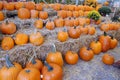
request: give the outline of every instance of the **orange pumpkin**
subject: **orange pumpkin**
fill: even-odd
[[[68,17],[72,17],[73,15],[72,11],[68,11],[66,12],[67,16]]]
[[[31,14],[30,15],[30,11],[28,9],[24,8],[20,8],[18,11],[18,17],[21,19],[29,19]]]
[[[88,27],[82,26],[80,26],[80,30],[82,34],[88,34]]]
[[[86,18],[86,24],[89,25],[90,23],[90,19],[88,18]]]
[[[68,39],[68,35],[67,31],[63,30],[65,31],[59,31],[57,37],[59,41],[63,42],[67,40]]]
[[[36,10],[31,10],[31,18],[38,18],[38,16],[39,12]]]
[[[3,8],[3,3],[4,2],[0,1],[0,10],[4,9]]]
[[[95,54],[100,54],[100,53],[102,50],[102,46],[100,42],[98,41],[93,41],[90,43],[90,47],[94,53]]]
[[[84,26],[86,23],[86,19],[84,18],[79,18],[79,24],[80,26]]]
[[[55,45],[52,45],[52,52],[49,52],[46,58],[47,63],[53,63],[57,64],[62,67],[64,63],[63,60],[61,52],[56,51],[56,49]]]
[[[67,12],[64,10],[59,10],[61,11],[57,11],[57,15],[60,17],[65,18],[67,17]]]
[[[72,51],[67,51],[67,53],[65,55],[65,61],[69,64],[73,65],[77,63],[79,58],[77,53],[76,53]]]
[[[43,28],[43,21],[41,20],[36,20],[34,24],[36,28],[41,29]]]
[[[113,56],[111,55],[106,53],[106,54],[103,55],[102,60],[103,63],[108,65],[112,65],[114,62],[115,61]]]
[[[2,41],[1,46],[3,50],[9,50],[13,48],[14,46],[14,40],[10,37],[4,37]]]
[[[25,69],[21,71],[16,79],[19,80],[41,80],[40,77],[40,73],[37,69],[33,68],[25,68]]]
[[[110,48],[113,49],[117,46],[118,42],[115,38],[114,39],[112,35],[110,43]]]
[[[81,8],[77,5],[75,5],[75,11],[79,11],[80,9]]]
[[[84,14],[85,17],[88,16],[88,15],[90,11],[85,11]]]
[[[75,6],[71,4],[68,5],[68,10],[73,11],[75,10]]]
[[[0,21],[4,20],[4,15],[2,11],[0,11]]]
[[[43,66],[43,64],[41,60],[35,59],[33,58],[31,62],[29,62],[26,64],[26,68],[35,68],[39,70],[40,72],[42,70]]]
[[[69,36],[74,39],[79,38],[81,33],[80,30],[80,28],[78,27],[70,27],[70,29],[68,31]]]
[[[73,19],[69,18],[65,20],[65,24],[64,25],[68,27],[73,27],[74,25]]]
[[[12,34],[16,32],[16,26],[13,22],[9,22],[7,19],[7,21],[2,23],[1,28],[1,32],[5,34]]]
[[[12,2],[8,2],[10,3],[6,3],[5,8],[7,10],[11,11],[15,9],[15,4]]]
[[[109,24],[102,24],[100,28],[101,30],[106,32],[110,30],[110,28]]]
[[[73,11],[73,17],[79,17],[79,12],[77,11]]]
[[[28,41],[28,35],[27,35],[23,33],[18,33],[15,38],[15,43],[18,45],[22,45],[27,43]]]
[[[11,62],[8,55],[7,54],[5,61],[6,59],[6,66],[3,66],[0,70],[0,80],[16,80],[19,73],[22,69],[22,66],[18,63],[12,62],[14,63]],[[7,72],[7,76],[6,74]]]
[[[41,46],[39,45],[43,44],[44,40],[44,38],[41,34],[40,32],[36,32],[31,34],[29,40],[30,40],[30,44],[31,43],[34,45]]]
[[[84,16],[84,12],[81,10],[79,10],[79,16]]]
[[[53,30],[55,27],[55,25],[53,21],[49,20],[46,24],[46,28],[50,30]]]
[[[78,26],[79,24],[79,20],[76,18],[74,18],[73,21],[73,26]]]
[[[56,18],[54,22],[56,27],[63,27],[64,26],[64,22],[63,18],[59,18],[58,16],[57,20]]]
[[[98,25],[102,22],[101,21],[100,19],[96,21],[95,24]]]
[[[48,17],[48,13],[44,11],[40,11],[39,16],[39,18],[43,19],[47,19]]]
[[[15,5],[15,9],[18,10],[24,6],[24,3],[22,2],[16,2]]]
[[[60,10],[61,6],[61,4],[57,3],[53,5],[53,9],[57,11]]]
[[[25,2],[25,8],[29,9],[27,10],[31,10],[35,9],[35,3],[31,1],[27,2]]]
[[[88,26],[88,34],[93,35],[94,35],[96,31],[95,27]]]
[[[80,50],[79,55],[81,59],[85,61],[89,61],[94,58],[94,54],[92,50],[90,49],[85,48],[87,47],[82,47]]]
[[[42,11],[43,9],[42,5],[40,4],[36,4],[35,7],[36,5],[35,9],[39,11]]]
[[[104,35],[101,35],[99,38],[99,40],[102,46],[102,52],[105,52],[109,50],[110,48],[110,44],[111,40],[109,36],[104,32]]]
[[[78,5],[79,9],[83,11],[84,11],[84,6],[82,5]]]
[[[42,70],[43,78],[42,80],[62,80],[63,76],[63,72],[62,68],[58,65],[53,63],[48,63],[50,64],[46,63],[45,64],[45,65]]]

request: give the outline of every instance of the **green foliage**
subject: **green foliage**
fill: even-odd
[[[92,10],[94,11],[90,11],[87,17],[91,19],[96,20],[96,21],[100,19],[101,16],[98,11]]]
[[[109,7],[105,6],[102,7],[98,10],[99,12],[102,16],[106,16],[108,13],[108,16],[111,12],[111,9]]]

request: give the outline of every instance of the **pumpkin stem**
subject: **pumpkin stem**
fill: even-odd
[[[74,26],[74,30],[75,29],[78,27]]]
[[[52,45],[52,52],[56,52],[56,47],[54,43]]]
[[[107,34],[108,33],[104,32],[104,36],[107,36]]]
[[[52,68],[45,60],[44,65],[47,67],[48,71],[52,71],[53,70],[53,66]]]
[[[6,59],[6,64],[7,68],[13,67],[14,66],[10,60],[9,57],[9,55],[6,55],[5,61]]]
[[[5,22],[7,24],[9,24],[8,18]]]
[[[24,70],[28,73],[31,71],[29,70]]]

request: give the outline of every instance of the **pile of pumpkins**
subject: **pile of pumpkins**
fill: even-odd
[[[36,58],[35,60],[35,58],[36,53],[34,53],[35,55],[32,56],[32,57],[26,65],[26,66],[23,70],[22,67],[19,63],[11,62],[8,55],[6,55],[6,66],[2,67],[0,70],[0,80],[32,80],[62,80],[63,78],[63,71],[62,67],[64,66],[64,62],[63,57],[61,53],[62,52],[56,51],[55,45],[53,44],[52,48],[53,48],[51,52],[49,52],[44,61],[44,65],[42,62],[42,61]],[[89,61],[93,59],[95,54],[97,55],[101,53],[101,52],[105,52],[116,47],[118,43],[118,41],[114,38],[109,36],[104,33],[104,35],[101,35],[98,40],[91,42],[89,48],[85,47],[80,48],[80,50],[78,54],[75,52],[68,50],[64,56],[65,62],[71,65],[73,65],[77,64],[79,58],[85,61]],[[111,65],[113,64],[115,59],[114,58],[113,56],[107,53],[105,53],[102,58],[102,61],[104,64]]]

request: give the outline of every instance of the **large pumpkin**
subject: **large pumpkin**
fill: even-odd
[[[0,70],[0,80],[16,80],[19,73],[22,69],[21,65],[18,63],[13,62],[15,63],[13,63],[11,62],[8,55],[6,57],[6,66],[3,66]]]
[[[62,67],[64,63],[63,60],[61,52],[56,51],[56,48],[54,44],[52,46],[52,52],[49,52],[46,58],[46,61],[49,63],[53,63],[57,64]]]
[[[39,70],[38,70],[34,68],[26,68],[20,72],[16,79],[17,80],[42,80],[40,78],[40,74]]]
[[[43,76],[42,80],[62,80],[63,76],[63,72],[62,68],[58,65],[53,63],[48,63],[50,64],[46,63],[43,65],[45,65],[42,70],[42,74]]]
[[[21,19],[29,19],[31,14],[30,15],[30,11],[28,9],[24,8],[20,8],[18,11],[18,17]]]
[[[9,50],[13,48],[14,46],[14,40],[10,37],[4,37],[2,41],[1,46],[3,50]]]
[[[7,34],[12,34],[16,32],[16,26],[13,22],[5,21],[7,22],[3,22],[1,26],[1,29],[2,33]]]

